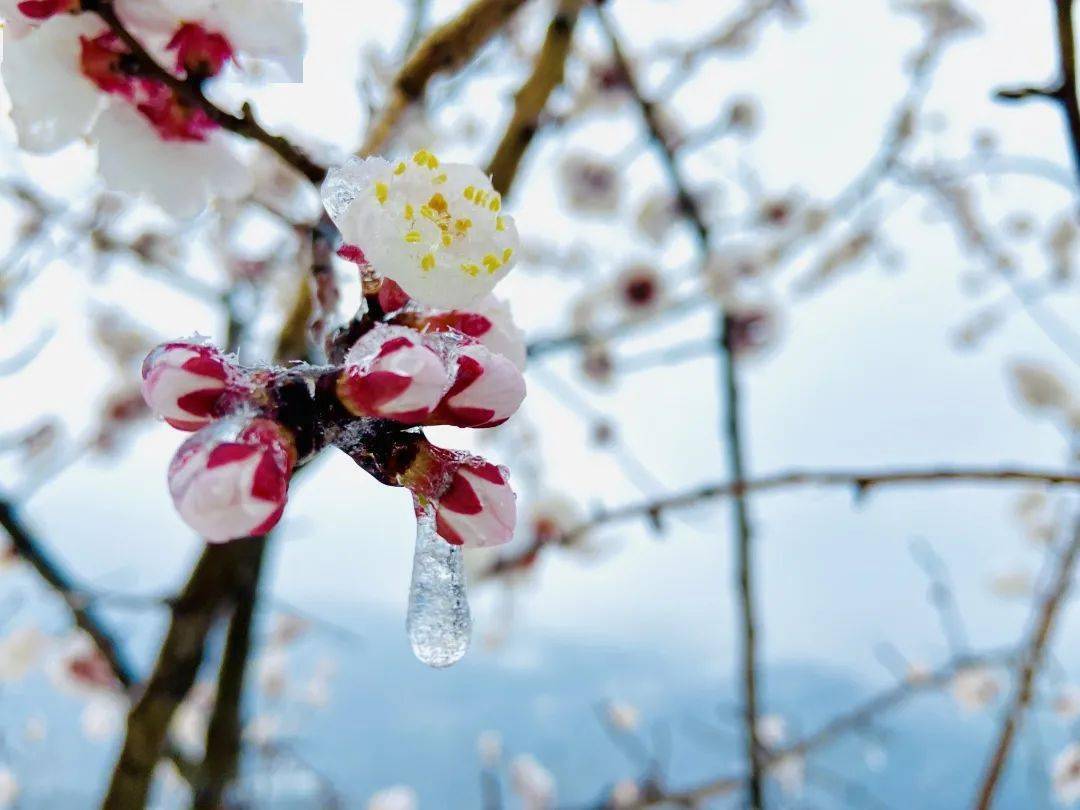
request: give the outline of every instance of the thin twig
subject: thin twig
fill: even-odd
[[[949,483],[965,484],[1018,483],[1053,485],[1080,486],[1080,474],[1055,470],[1014,467],[987,468],[969,467],[936,467],[917,469],[812,470],[791,470],[751,479],[708,484],[663,497],[635,502],[601,511],[554,539],[537,539],[516,555],[498,559],[480,574],[480,578],[489,578],[532,565],[541,549],[548,545],[572,545],[597,528],[613,523],[645,518],[658,525],[663,514],[671,510],[693,507],[711,501],[743,494],[776,491],[799,487],[850,487],[857,498],[864,498],[870,490],[886,486]]]

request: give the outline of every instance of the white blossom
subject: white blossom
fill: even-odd
[[[514,792],[521,798],[523,810],[549,810],[554,804],[556,797],[556,784],[553,775],[532,756],[525,754],[517,757],[510,763],[510,772],[511,782]]]
[[[14,772],[8,766],[0,766],[0,809],[8,808],[14,806],[19,796],[21,789],[18,779]]]
[[[952,683],[952,693],[955,700],[965,712],[972,713],[979,711],[987,707],[996,697],[1000,688],[997,680],[991,672],[985,668],[976,666],[962,670],[954,676]]]
[[[419,805],[417,793],[412,787],[401,785],[384,788],[372,795],[366,805],[366,810],[416,810]]]
[[[347,243],[358,246],[376,271],[397,282],[410,296],[425,305],[447,308],[463,307],[489,292],[516,263],[519,241],[513,217],[501,213],[502,200],[480,169],[464,164],[443,164],[427,150],[419,150],[410,160],[393,163],[380,158],[353,159],[330,172],[323,188],[324,205]]]
[[[1069,743],[1055,758],[1052,767],[1052,780],[1054,795],[1058,802],[1065,805],[1073,805],[1080,801],[1080,743]]]
[[[38,661],[49,643],[47,637],[35,626],[18,627],[0,639],[0,682],[20,681],[31,670]]]

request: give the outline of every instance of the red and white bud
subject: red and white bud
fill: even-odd
[[[409,296],[396,282],[387,278],[382,280],[378,293],[378,302],[384,313],[390,313],[395,312],[405,307],[411,300]]]
[[[505,422],[518,408],[526,395],[526,386],[522,374],[510,360],[478,343],[468,343],[459,347],[454,354],[454,381],[428,423],[454,425],[460,427],[493,427]]]
[[[472,548],[502,545],[512,539],[516,520],[516,496],[509,484],[507,470],[478,457],[425,444],[410,469],[400,477],[401,484],[413,490],[418,510],[428,503],[434,503],[436,532],[448,543]]]
[[[249,419],[235,416],[218,421],[196,433],[181,446],[172,460],[168,475],[170,492],[181,518],[208,541],[220,542],[266,533],[278,522],[285,506],[289,481],[297,457],[292,437],[286,429],[272,420],[261,418]]]
[[[486,295],[470,307],[469,311],[457,310],[432,313],[423,318],[418,327],[430,332],[457,331],[482,344],[492,351],[508,358],[521,370],[525,369],[526,347],[523,332],[518,328],[506,303],[491,295]]]
[[[161,344],[148,354],[142,365],[142,392],[144,400],[153,412],[175,428],[187,431],[198,430],[220,415],[227,396],[244,390],[240,370],[212,345],[178,341]]]
[[[349,412],[355,415],[390,419],[408,424],[423,423],[436,408],[450,384],[448,372],[441,357],[424,343],[420,334],[409,328],[379,324],[356,343],[346,356],[344,369],[338,379],[337,391],[340,401]]]

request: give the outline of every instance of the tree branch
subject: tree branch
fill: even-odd
[[[752,535],[745,491],[733,492],[732,512],[735,534],[737,603],[740,628],[740,648],[744,731],[746,755],[750,768],[748,787],[750,806],[756,810],[764,807],[762,753],[757,734],[758,697],[757,674],[757,637],[753,585]],[[658,107],[644,96],[622,49],[614,25],[604,11],[598,7],[597,14],[609,40],[615,63],[640,111],[653,144],[674,191],[681,212],[695,233],[702,263],[707,261],[711,253],[710,230],[700,205],[683,176],[669,133],[665,132]],[[717,338],[723,408],[722,425],[728,474],[737,482],[745,479],[745,459],[739,405],[739,389],[731,337],[733,324],[727,313],[720,308]]]
[[[992,805],[997,787],[1007,762],[1013,741],[1033,696],[1035,679],[1042,666],[1057,617],[1071,585],[1077,560],[1080,555],[1080,519],[1077,519],[1070,541],[1056,561],[1053,579],[1035,613],[1020,662],[1016,686],[1009,705],[1006,711],[980,785],[974,805],[979,810],[986,810]]]
[[[257,605],[259,582],[267,545],[263,539],[237,569],[235,588],[230,598],[234,606],[220,666],[214,706],[208,726],[204,758],[195,787],[194,807],[214,810],[221,806],[226,790],[236,775],[240,756],[242,725],[241,707],[244,684],[251,650],[251,631]]]
[[[644,518],[658,525],[664,512],[699,505],[709,501],[742,495],[802,487],[851,487],[857,497],[864,497],[871,489],[887,486],[947,483],[972,484],[1003,483],[1023,483],[1080,487],[1080,474],[1054,470],[1013,467],[988,468],[968,467],[941,467],[914,469],[818,470],[789,470],[758,478],[708,484],[659,498],[640,501],[601,511],[554,539],[538,537],[517,555],[498,559],[479,575],[481,580],[531,566],[543,547],[550,545],[571,545],[593,530],[607,524]]]
[[[171,623],[151,675],[128,716],[126,736],[102,806],[107,810],[127,810],[145,806],[155,766],[160,757],[168,726],[177,707],[191,689],[202,663],[206,638],[229,593],[236,589],[237,573],[261,553],[264,538],[251,538],[227,543],[206,545],[185,587],[173,605]]]
[[[136,37],[127,29],[119,18],[111,0],[82,0],[82,9],[98,15],[129,49],[145,75],[160,81],[173,91],[182,101],[205,112],[209,118],[224,129],[267,146],[283,160],[310,180],[315,185],[321,184],[327,169],[315,163],[285,137],[268,133],[256,120],[250,104],[244,103],[240,117],[225,111],[208,100],[201,89],[201,81],[179,78],[159,64]]]
[[[433,31],[422,41],[400,70],[393,83],[390,97],[378,118],[369,126],[367,135],[357,154],[372,155],[383,149],[406,110],[422,98],[431,79],[439,73],[458,69],[472,58],[478,50],[495,35],[526,0],[474,0],[461,14]]]
[[[566,61],[571,49],[573,32],[583,0],[560,0],[547,31],[544,41],[537,55],[532,72],[516,94],[513,115],[487,168],[495,189],[504,196],[508,194],[522,158],[538,129],[540,117],[552,92],[562,83]]]
[[[19,557],[28,562],[47,584],[62,597],[70,610],[77,626],[87,633],[111,668],[119,683],[128,691],[138,683],[138,676],[123,650],[83,594],[48,552],[43,544],[23,521],[16,506],[8,500],[0,498],[0,524],[11,539],[12,547]]]

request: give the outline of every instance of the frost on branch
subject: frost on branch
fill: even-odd
[[[409,160],[392,163],[378,157],[354,159],[330,171],[322,191],[325,207],[347,243],[357,246],[376,272],[395,281],[414,299],[428,306],[452,308],[465,306],[489,292],[517,261],[518,237],[513,218],[501,212],[501,197],[492,187],[490,179],[477,168],[463,164],[443,164],[427,150],[419,150]]]

